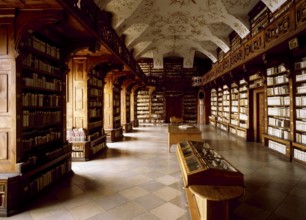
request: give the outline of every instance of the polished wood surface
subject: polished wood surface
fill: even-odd
[[[194,195],[195,194],[205,199],[213,201],[222,201],[234,199],[241,197],[244,193],[244,188],[241,186],[221,186],[201,185],[192,185],[188,187]]]
[[[201,141],[201,130],[200,132],[199,128],[195,127],[185,129],[181,129],[180,130],[179,125],[173,125],[169,124],[168,129],[168,147],[169,153],[171,150],[171,145],[179,143],[180,141],[187,140]]]

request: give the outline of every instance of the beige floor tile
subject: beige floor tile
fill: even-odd
[[[159,218],[158,218],[154,215],[150,213],[144,213],[130,220],[159,220]]]
[[[105,210],[109,210],[113,208],[121,205],[127,202],[128,200],[124,197],[121,195],[117,193],[118,194],[113,194],[106,196],[104,196],[97,200],[95,201]]]
[[[77,220],[81,220],[89,218],[98,214],[104,212],[103,208],[100,206],[95,202],[92,201],[74,208],[68,210],[73,217]]]
[[[134,200],[137,203],[143,207],[147,210],[150,210],[166,202],[165,201],[165,200],[151,193],[149,193],[142,197],[140,197]]]
[[[160,182],[166,185],[169,185],[179,181],[180,180],[174,177],[169,175],[164,175],[166,176],[163,176],[156,178],[156,181]]]
[[[166,201],[169,201],[182,194],[182,192],[167,186],[163,188],[154,192],[154,194],[158,196]]]
[[[115,208],[110,210],[108,213],[116,219],[125,220],[129,220],[135,218],[135,217],[141,215],[139,214],[145,213],[145,209],[136,203],[131,201]],[[110,218],[109,220],[111,220]]]
[[[138,176],[134,176],[126,180],[126,181],[132,185],[138,185],[142,184],[151,180],[152,179],[144,175],[136,175]]]
[[[124,197],[129,200],[133,200],[140,197],[145,195],[148,194],[148,191],[140,187],[133,187],[131,188],[130,188],[120,192],[118,193],[120,194]]]
[[[179,218],[185,214],[186,212],[187,211],[173,204],[168,202],[152,210],[151,209],[151,214],[152,213],[158,217],[159,219],[164,220],[175,220]]]

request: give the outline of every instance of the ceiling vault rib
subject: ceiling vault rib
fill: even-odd
[[[183,58],[184,65],[190,67],[193,63],[194,56],[202,56],[214,63],[217,62],[217,51],[221,50],[226,54],[230,49],[230,41],[229,37],[230,33],[235,32],[242,39],[250,34],[249,13],[254,7],[262,1],[272,12],[279,8],[287,0],[270,1],[272,0],[167,0],[94,0],[100,8],[113,14],[113,25],[118,35],[125,35],[125,42],[128,49],[134,52],[135,59],[142,58],[149,58],[156,59],[154,63],[160,65],[162,57],[173,56],[178,56]]]

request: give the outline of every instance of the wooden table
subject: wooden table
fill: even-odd
[[[244,188],[240,186],[220,186],[198,185],[192,185],[188,187],[187,186],[186,190],[190,212],[192,220],[212,220],[219,219],[226,220],[231,219],[231,211],[230,203],[235,200],[243,196],[244,194]]]
[[[192,126],[191,128],[183,129],[179,128],[180,125],[175,125],[169,124],[168,129],[168,143],[169,153],[171,150],[171,146],[172,144],[176,144],[180,142],[185,140],[200,141],[202,140],[201,136],[201,132],[198,127]]]

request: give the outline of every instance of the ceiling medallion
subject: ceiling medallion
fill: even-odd
[[[179,6],[181,7],[185,5],[190,5],[188,4],[192,3],[196,4],[196,1],[194,0],[171,0],[171,1],[170,5],[177,4],[181,5]]]

